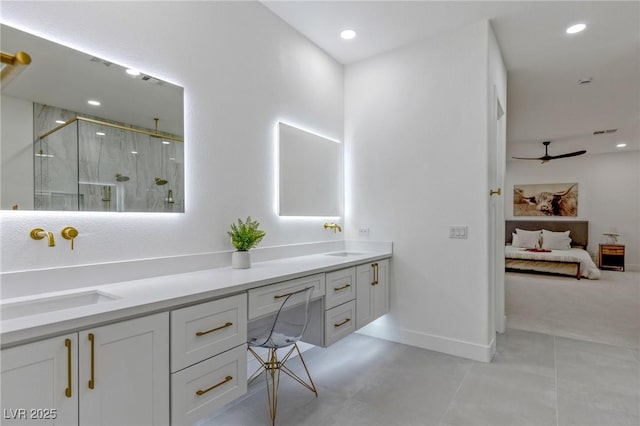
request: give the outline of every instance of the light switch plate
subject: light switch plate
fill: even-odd
[[[468,227],[466,226],[449,226],[449,238],[452,239],[467,239],[468,237]]]

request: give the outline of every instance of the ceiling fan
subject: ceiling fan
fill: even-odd
[[[554,159],[566,158],[581,155],[586,153],[586,150],[582,150],[574,152],[558,155],[552,156],[548,154],[548,147],[551,141],[546,141],[542,142],[545,147],[545,155],[541,157],[535,158],[511,157],[515,159],[532,160],[540,160],[544,163]]]

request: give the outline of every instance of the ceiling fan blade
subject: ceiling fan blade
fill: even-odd
[[[544,158],[545,157],[532,158],[516,157],[511,157],[514,159],[531,160],[543,160]]]
[[[550,159],[555,159],[572,157],[584,154],[588,151],[585,150],[580,150],[582,151],[577,151],[575,152],[558,155],[554,156],[550,156]]]

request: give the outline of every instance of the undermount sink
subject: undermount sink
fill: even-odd
[[[33,315],[96,304],[116,300],[120,297],[95,290],[83,292],[56,296],[46,297],[23,301],[4,303],[0,304],[0,319],[7,320]]]
[[[364,253],[351,252],[345,251],[341,251],[343,252],[326,253],[326,255],[331,256],[337,256],[341,257],[356,256],[361,255]]]

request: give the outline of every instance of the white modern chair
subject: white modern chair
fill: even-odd
[[[278,312],[273,316],[259,322],[259,326],[249,330],[248,341],[248,350],[253,354],[260,364],[259,368],[251,377],[249,381],[254,380],[264,370],[265,372],[271,424],[275,426],[275,421],[277,409],[280,372],[284,372],[304,386],[317,396],[317,391],[308,370],[297,344],[304,333],[310,319],[310,304],[313,287],[309,287],[281,296],[285,298]],[[290,370],[285,364],[294,352],[296,351],[308,378],[308,383]],[[259,347],[269,349],[265,360],[253,349]],[[284,348],[289,348],[279,361],[277,350]]]

